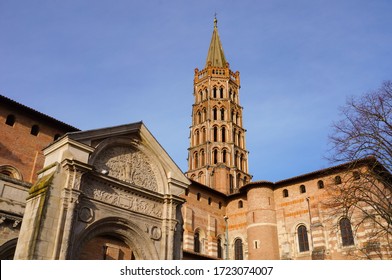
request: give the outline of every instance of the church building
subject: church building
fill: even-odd
[[[243,109],[240,103],[240,72],[232,71],[224,53],[215,17],[212,35],[204,68],[200,70],[196,68],[194,74],[192,114],[188,153],[188,170],[183,173],[142,122],[83,131],[0,95],[0,259],[129,259],[169,260],[174,259],[270,260],[289,259],[361,259],[364,249],[370,257],[377,248],[377,256],[388,254],[383,238],[370,244],[368,236],[374,225],[367,222],[354,229],[353,219],[360,219],[359,213],[348,216],[327,203],[335,186],[349,182],[355,184],[364,183],[361,174],[377,162],[372,157],[357,161],[355,167],[348,163],[274,182],[254,179],[249,172],[246,142],[246,130],[243,124]]]

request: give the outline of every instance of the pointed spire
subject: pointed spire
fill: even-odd
[[[218,32],[217,23],[218,22],[216,17],[215,15],[214,22],[214,28],[210,45],[207,57],[206,64],[206,68],[209,64],[209,62],[211,62],[211,66],[218,67],[226,67],[226,63],[227,63],[220,40]]]

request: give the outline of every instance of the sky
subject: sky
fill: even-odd
[[[381,87],[382,82],[392,79],[392,1],[340,0],[201,0],[195,1],[173,0],[76,0],[0,0],[0,94],[83,130],[107,127],[142,121],[181,169],[186,172],[193,99],[193,82],[194,68],[204,68],[213,29],[213,15],[217,14],[219,35],[232,71],[240,71],[241,79],[240,103],[243,108],[243,123],[246,130],[246,147],[249,151],[249,169],[254,181],[263,180],[278,181],[328,167],[333,164],[326,159],[329,152],[328,137],[332,132],[331,123],[342,118],[338,111],[349,96],[358,96]]]

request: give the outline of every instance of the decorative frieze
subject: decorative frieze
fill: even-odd
[[[129,192],[122,189],[118,187],[112,185],[108,185],[98,181],[93,180],[89,177],[83,185],[82,190],[85,195],[91,198],[116,206],[129,210],[156,217],[161,218],[162,216],[162,205],[156,202],[149,198],[141,196],[135,192]]]

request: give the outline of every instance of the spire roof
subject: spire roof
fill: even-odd
[[[214,28],[211,41],[208,52],[206,63],[206,67],[207,67],[209,62],[211,62],[211,66],[216,67],[226,67],[226,63],[227,63],[223,50],[221,42],[219,37],[217,25],[217,20],[215,16],[214,21]]]

